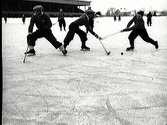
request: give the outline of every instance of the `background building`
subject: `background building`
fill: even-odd
[[[27,16],[31,16],[32,12],[32,9],[34,5],[40,4],[44,6],[46,12],[49,13],[50,16],[57,16],[58,13],[60,8],[62,8],[65,13],[65,16],[77,16],[81,15],[82,12],[83,14],[83,10],[80,9],[81,6],[87,8],[85,7],[90,6],[90,1],[71,0],[70,0],[3,0],[2,3],[2,16],[15,17],[21,17],[22,15],[23,14]]]

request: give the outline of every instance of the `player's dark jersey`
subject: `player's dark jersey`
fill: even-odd
[[[33,15],[31,18],[30,23],[28,30],[30,32],[34,31],[33,30],[33,28],[34,24],[35,24],[37,28],[41,30],[50,29],[52,25],[52,23],[49,16],[46,14],[44,13],[40,16]]]
[[[127,26],[127,28],[129,28],[129,30],[134,30],[134,29],[145,29],[144,21],[142,17],[139,17],[139,16],[135,16],[129,22]],[[134,26],[130,27],[132,25],[132,23],[134,23]],[[129,28],[130,27],[130,28]]]
[[[79,26],[85,26],[87,31],[88,33],[88,31],[94,35],[95,35],[95,34],[90,25],[89,19],[88,15],[84,14],[82,14],[78,19],[73,22],[74,23]]]
[[[64,19],[64,13],[63,12],[59,12],[58,19],[59,20]]]

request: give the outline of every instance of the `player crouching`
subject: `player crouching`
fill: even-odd
[[[31,55],[35,55],[35,51],[34,49],[35,43],[38,38],[45,37],[57,50],[59,47],[60,51],[64,54],[62,55],[66,55],[67,51],[64,48],[62,44],[58,41],[57,40],[54,36],[51,30],[52,24],[52,23],[49,16],[48,15],[44,13],[44,10],[43,6],[39,5],[35,5],[37,6],[33,7],[33,14],[31,18],[30,23],[28,30],[29,34],[28,33],[27,40],[28,48],[29,50],[24,54]],[[34,33],[33,31],[34,23],[36,25],[37,29]]]
[[[64,40],[64,46],[65,50],[66,48],[74,37],[75,33],[79,36],[82,43],[81,48],[81,50],[84,50],[89,51],[90,49],[90,48],[86,46],[87,36],[88,31],[97,38],[100,39],[102,38],[100,37],[95,33],[91,27],[90,23],[92,19],[93,20],[97,15],[100,15],[99,11],[98,13],[95,13],[95,12],[91,10],[88,10],[83,14],[76,20],[69,25],[69,30]],[[86,32],[85,32],[79,28],[81,26],[85,26],[86,28]]]

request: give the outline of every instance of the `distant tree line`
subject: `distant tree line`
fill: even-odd
[[[118,15],[123,16],[131,16],[135,14],[136,12],[136,10],[129,11],[128,12],[126,8],[119,8],[121,9],[114,8],[110,8],[106,11],[105,16],[120,16]],[[153,16],[167,16],[167,10],[162,11],[158,11],[154,10],[155,11],[151,11]],[[146,11],[145,14],[146,15],[147,15]]]

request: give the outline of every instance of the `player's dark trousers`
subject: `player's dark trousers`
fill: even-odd
[[[133,30],[130,34],[128,38],[130,43],[130,45],[133,49],[134,47],[134,41],[138,35],[145,41],[152,44],[152,45],[156,45],[156,41],[155,41],[149,37],[147,32],[146,29],[136,29],[138,30]]]
[[[85,32],[78,28],[80,27],[75,23],[74,22],[70,24],[68,33],[67,34],[64,40],[64,46],[65,48],[68,44],[69,46],[69,44],[74,37],[75,33],[78,34],[81,40],[82,44],[82,46],[85,46],[85,42],[87,41],[87,36]]]
[[[52,33],[53,32],[49,29],[44,29],[46,30],[37,30],[31,34],[30,33],[27,37],[27,44],[30,46],[35,46],[35,43],[38,38],[40,38],[45,37],[56,49],[60,47],[60,46],[63,44],[57,41],[57,40]]]
[[[59,26],[61,31],[62,29],[62,25],[65,31],[66,25],[66,23],[64,19],[60,19],[59,22]]]
[[[152,25],[152,20],[148,18],[147,21],[147,25],[150,26]]]

